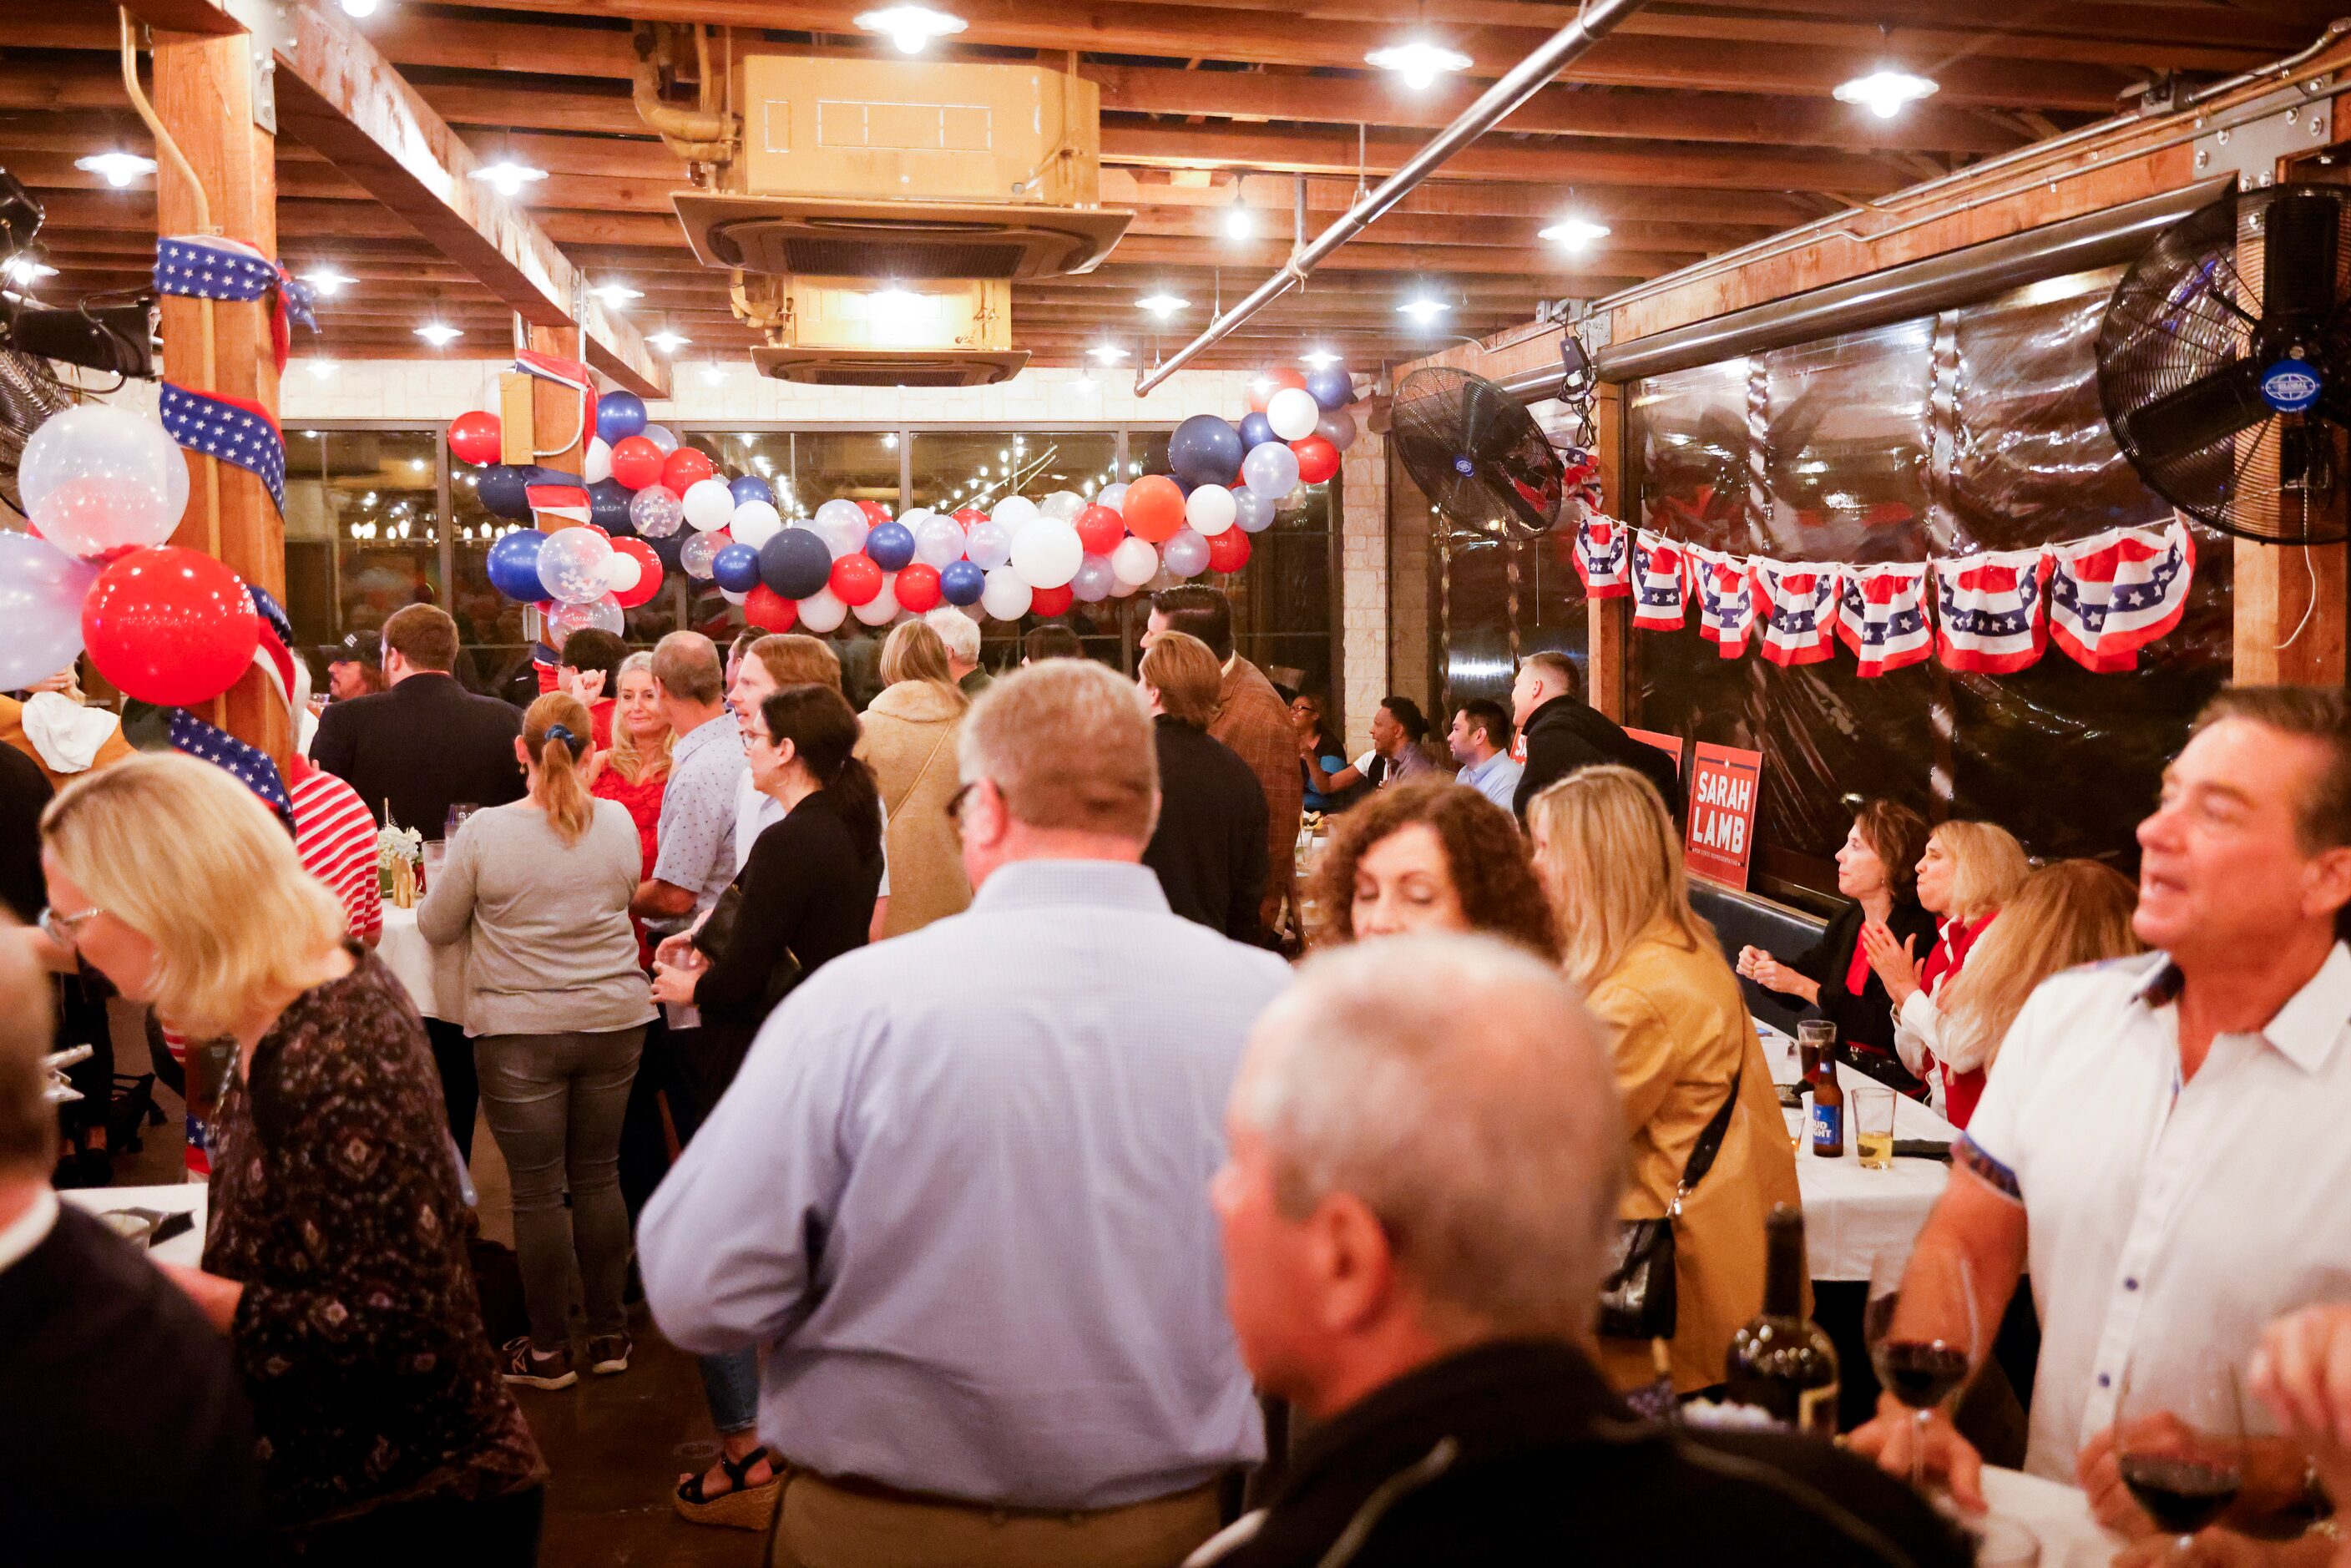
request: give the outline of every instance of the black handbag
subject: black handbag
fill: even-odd
[[[1687,1197],[1705,1176],[1717,1157],[1735,1110],[1743,1075],[1743,1066],[1734,1076],[1729,1096],[1695,1143],[1665,1218],[1620,1222],[1611,1265],[1601,1290],[1600,1333],[1607,1338],[1646,1342],[1674,1337],[1677,1320],[1676,1222]]]

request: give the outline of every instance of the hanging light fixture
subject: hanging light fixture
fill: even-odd
[[[1099,362],[1106,365],[1114,363],[1127,357],[1127,350],[1114,344],[1099,343],[1086,350],[1089,355]]]
[[[646,335],[645,341],[664,354],[674,355],[678,349],[690,344],[692,340],[666,328],[659,331]]]
[[[105,179],[109,186],[117,189],[126,188],[139,179],[155,172],[157,165],[153,159],[127,152],[110,151],[77,159],[75,167],[82,171],[99,174]]]
[[[1318,370],[1326,369],[1332,365],[1342,362],[1343,355],[1319,348],[1308,351],[1301,356],[1301,361],[1311,369]]]
[[[910,55],[919,53],[935,39],[964,32],[967,25],[964,18],[919,5],[904,4],[859,14],[853,20],[859,29],[888,36],[900,52]]]
[[[465,333],[462,329],[436,320],[414,328],[414,333],[437,349],[444,348]]]
[[[1577,215],[1571,214],[1540,230],[1539,238],[1573,249],[1582,249],[1614,232],[1609,225]]]
[[[502,196],[511,198],[517,195],[528,184],[548,178],[548,171],[523,163],[509,157],[479,166],[472,172],[472,177],[488,183]]]
[[[1848,80],[1833,89],[1836,100],[1866,108],[1878,118],[1890,120],[1910,104],[1925,99],[1939,90],[1939,84],[1932,78],[1883,67],[1868,75]]]
[[[624,308],[629,301],[643,298],[643,292],[621,282],[613,281],[591,287],[588,291],[591,296],[609,307],[615,308]]]
[[[343,288],[357,280],[353,277],[336,271],[332,266],[323,264],[301,276],[301,280],[321,297],[331,298],[339,295]]]
[[[348,16],[363,19],[373,15],[378,10],[379,0],[340,0],[340,8]]]
[[[1234,201],[1226,212],[1222,223],[1223,233],[1227,238],[1238,242],[1249,240],[1255,234],[1255,223],[1253,215],[1243,201],[1240,182],[1235,181]]]
[[[19,287],[30,287],[43,278],[57,276],[58,269],[41,262],[28,254],[19,254],[0,267],[0,277]]]
[[[1164,322],[1176,313],[1189,307],[1189,301],[1162,291],[1136,299],[1137,307],[1150,313]]]
[[[1449,311],[1450,306],[1447,302],[1426,295],[1420,295],[1407,300],[1396,307],[1398,313],[1408,315],[1418,324],[1425,327]]]
[[[1368,64],[1397,75],[1410,89],[1424,90],[1432,86],[1438,76],[1462,71],[1474,63],[1469,56],[1456,50],[1425,40],[1416,39],[1371,51],[1365,57]]]

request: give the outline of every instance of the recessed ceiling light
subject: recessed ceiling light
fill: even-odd
[[[624,308],[627,302],[643,298],[643,292],[622,283],[615,281],[594,287],[588,290],[590,295],[607,306],[617,308]]]
[[[1471,57],[1458,51],[1423,40],[1416,40],[1374,50],[1365,57],[1367,63],[1399,76],[1407,87],[1416,90],[1429,88],[1439,75],[1459,72],[1473,64]]]
[[[1613,231],[1609,225],[1578,216],[1568,216],[1538,231],[1541,239],[1573,247],[1583,247],[1608,235]]]
[[[487,183],[502,195],[512,198],[527,185],[548,177],[547,171],[518,162],[508,158],[480,166],[472,172],[472,177]]]
[[[320,296],[331,298],[357,279],[337,272],[332,267],[321,266],[301,276],[301,280]]]
[[[1163,321],[1177,312],[1188,308],[1189,301],[1161,291],[1136,300],[1137,307],[1149,312]]]
[[[861,30],[887,35],[903,54],[920,53],[933,39],[961,33],[967,26],[964,18],[917,5],[901,5],[859,14],[853,21]]]
[[[1342,362],[1343,356],[1326,350],[1316,349],[1301,356],[1301,361],[1311,369],[1320,370]]]
[[[1834,89],[1834,95],[1839,101],[1864,106],[1880,119],[1893,119],[1907,105],[1932,96],[1939,89],[1939,84],[1929,78],[1883,68],[1868,75],[1848,80]]]
[[[1419,296],[1400,304],[1396,308],[1398,312],[1411,316],[1420,324],[1426,325],[1450,309],[1449,303],[1426,296]]]
[[[157,167],[154,159],[117,150],[77,159],[77,169],[101,175],[110,186],[118,189],[126,188],[138,179],[153,173]]]
[[[1099,362],[1105,364],[1113,363],[1127,357],[1127,350],[1113,344],[1103,343],[1095,345],[1087,350],[1088,354]]]
[[[674,354],[677,349],[690,344],[693,340],[668,329],[646,335],[645,341],[665,354]]]
[[[437,321],[420,326],[414,329],[414,333],[436,348],[444,347],[465,334],[462,329]]]
[[[1248,208],[1237,203],[1227,211],[1223,223],[1223,232],[1228,238],[1237,241],[1245,241],[1253,237],[1255,230],[1254,217]]]

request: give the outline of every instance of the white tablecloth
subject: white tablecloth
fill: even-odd
[[[1982,1485],[1991,1515],[2020,1525],[2031,1531],[2041,1546],[2040,1568],[2104,1568],[2126,1542],[2098,1526],[2085,1493],[2078,1489],[2014,1470],[1987,1467],[1982,1475]]]
[[[156,1186],[67,1189],[57,1195],[64,1200],[93,1215],[114,1209],[140,1209],[167,1213],[183,1211],[193,1214],[193,1228],[150,1250],[152,1258],[193,1267],[200,1263],[206,1227],[208,1186],[199,1182]]]
[[[1817,1281],[1867,1281],[1873,1258],[1880,1249],[1906,1248],[1922,1225],[1949,1181],[1949,1166],[1941,1162],[1898,1156],[1886,1170],[1863,1168],[1850,1119],[1853,1092],[1884,1087],[1841,1063],[1838,1081],[1848,1095],[1848,1128],[1844,1155],[1834,1161],[1813,1155],[1807,1139],[1796,1154],[1812,1276]],[[1957,1130],[1930,1107],[1900,1095],[1896,1096],[1896,1139],[1951,1140]],[[1801,1071],[1792,1039],[1765,1024],[1758,1027],[1775,1083],[1793,1083]],[[1797,1128],[1799,1112],[1785,1113],[1792,1132]]]
[[[439,948],[425,941],[418,928],[415,910],[399,908],[387,902],[382,909],[382,929],[376,953],[404,986],[423,1016],[455,1022],[463,1022],[465,943]]]

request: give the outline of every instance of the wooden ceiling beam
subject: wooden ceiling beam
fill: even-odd
[[[1702,204],[1691,204],[1683,193],[1649,186],[1578,187],[1575,205],[1595,216],[1638,218],[1656,223],[1692,222],[1754,225],[1774,232],[1816,216],[1814,208],[1793,197],[1761,192],[1710,192]],[[1101,196],[1105,205],[1126,207],[1229,204],[1237,183],[1249,205],[1280,212],[1291,210],[1298,176],[1245,173],[1222,178],[1208,187],[1173,184],[1173,170],[1112,168],[1102,170]],[[1397,213],[1499,216],[1552,216],[1563,205],[1563,193],[1526,183],[1447,178],[1443,171],[1407,193],[1394,210]],[[1305,175],[1310,215],[1348,211],[1359,193],[1352,173],[1347,177]]]

